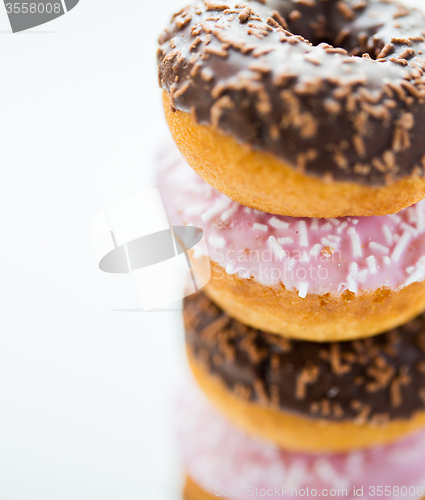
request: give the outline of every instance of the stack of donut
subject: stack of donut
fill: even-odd
[[[279,498],[297,493],[301,496],[337,496],[329,492],[347,488],[348,498],[382,496],[421,499],[425,494],[425,14],[394,0],[199,0],[176,13],[159,41],[158,64],[166,118],[176,144],[163,150],[159,187],[171,225],[195,225],[203,230],[209,251],[194,253],[190,259],[200,273],[209,258],[212,276],[203,291],[185,298],[184,312],[187,352],[191,370],[203,393],[183,398],[180,405],[180,434],[187,473],[185,500],[209,500],[218,496]]]

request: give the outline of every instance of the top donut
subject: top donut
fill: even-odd
[[[164,91],[164,108],[172,134],[190,165],[213,186],[240,203],[270,213],[300,217],[330,217],[382,215],[399,211],[425,197],[425,18],[422,12],[390,0],[273,0],[211,2],[204,0],[185,8],[173,16],[171,23],[159,40],[158,60],[160,85]]]

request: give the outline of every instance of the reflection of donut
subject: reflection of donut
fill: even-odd
[[[202,293],[185,299],[184,313],[187,345],[190,363],[196,378],[209,397],[231,418],[254,433],[269,439],[286,449],[311,452],[342,451],[389,443],[425,425],[425,314],[397,329],[370,339],[339,343],[324,343],[293,341],[248,328],[228,316],[218,308]]]
[[[226,490],[222,497],[242,499],[249,498],[287,498],[336,496],[351,500],[361,497],[366,500],[373,499],[373,488],[387,485],[387,499],[392,500],[399,498],[418,500],[424,496],[425,433],[421,433],[389,446],[345,454],[337,454],[317,456],[280,450],[273,445],[246,434],[230,423],[212,408],[201,394],[185,392],[177,409],[180,446],[188,478],[185,490],[185,500],[210,500]],[[411,490],[406,496],[397,493],[397,489],[404,486]],[[248,494],[248,488],[257,488],[257,495]],[[330,493],[331,489],[341,490],[339,494],[335,492]],[[346,494],[342,493],[341,489],[347,489]],[[271,488],[273,492],[263,492]],[[312,490],[317,489],[317,496]],[[363,487],[363,495],[359,488]],[[311,493],[306,493],[307,487]]]
[[[421,11],[407,9],[399,3],[386,0],[329,0],[325,1],[265,0],[244,3],[234,0],[219,2],[203,0],[177,13],[161,38],[158,56],[160,85],[164,90],[164,102],[167,119],[176,142],[191,166],[212,185],[238,202],[267,212],[293,216],[325,217],[393,214],[425,197],[423,132],[425,121],[424,38],[425,20]]]
[[[310,340],[343,340],[368,336],[389,329],[410,319],[425,309],[425,200],[394,215],[353,219],[312,220],[270,215],[240,206],[210,186],[188,167],[173,147],[160,163],[169,165],[159,176],[159,187],[169,219],[175,225],[192,224],[203,229],[207,243],[212,266],[212,277],[205,289],[208,295],[231,316],[251,326],[282,335]],[[194,266],[207,258],[197,253]]]

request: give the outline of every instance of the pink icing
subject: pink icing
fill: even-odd
[[[247,434],[231,424],[212,407],[198,389],[192,388],[179,399],[177,410],[178,437],[186,469],[191,478],[206,491],[213,495],[241,498],[249,497],[248,492],[257,488],[257,497],[275,498],[290,497],[291,488],[297,489],[300,496],[314,496],[312,489],[317,490],[317,496],[325,496],[324,488],[331,497],[331,489],[347,489],[347,495],[334,495],[349,500],[359,499],[360,494],[354,495],[354,490],[363,487],[363,500],[377,498],[372,493],[378,486],[387,487],[388,496],[382,495],[388,500],[405,498],[416,500],[425,496],[425,431],[390,446],[338,455],[312,455],[287,452]],[[407,487],[407,493],[397,496],[397,488]],[[275,487],[284,495],[275,497]],[[310,489],[311,495],[306,494],[306,487]],[[282,491],[282,486],[290,489]],[[267,491],[273,495],[263,494]]]
[[[383,286],[397,289],[425,279],[425,200],[394,215],[355,218],[321,219],[295,218],[272,215],[242,206],[213,188],[191,169],[173,144],[160,157],[161,172],[158,179],[158,185],[170,222],[174,225],[189,224],[202,228],[206,237],[210,258],[221,265],[228,274],[257,279],[261,284],[270,286],[283,283],[288,290],[296,290],[302,298],[308,293],[342,292],[347,289],[355,293],[361,290],[375,290]]]

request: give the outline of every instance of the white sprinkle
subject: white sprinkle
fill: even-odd
[[[212,235],[208,238],[209,243],[210,243],[216,248],[224,248],[226,244],[226,242],[224,238],[218,236]]]
[[[289,270],[293,269],[296,262],[295,258],[290,258],[285,261],[285,267]]]
[[[337,236],[330,234],[328,234],[327,237],[329,240],[333,240],[334,241],[338,244],[341,240],[341,238]]]
[[[419,203],[415,205],[416,217],[416,223],[417,229],[420,233],[424,231],[425,229],[425,220],[424,213],[422,209],[422,205],[423,204]]]
[[[303,281],[299,283],[299,297],[301,298],[305,298],[307,294],[308,290],[308,282],[304,281]]]
[[[304,220],[300,220],[298,224],[299,228],[300,236],[300,246],[305,247],[309,246],[308,245],[308,239],[307,226],[305,221]]]
[[[300,262],[309,262],[310,260],[310,256],[308,252],[307,251],[303,251],[302,255],[300,259]]]
[[[279,244],[274,236],[270,235],[268,239],[268,243],[271,249],[279,260],[282,260],[286,255],[286,253]]]
[[[282,238],[278,238],[279,245],[280,244],[290,244],[294,242],[293,238],[291,237],[280,237]]]
[[[357,273],[358,269],[358,264],[355,262],[351,262],[349,266],[349,270],[351,274],[352,272],[353,274]]]
[[[399,224],[401,221],[402,220],[400,216],[396,214],[389,214],[388,217],[389,217],[397,224]]]
[[[192,182],[188,182],[187,185],[187,190],[191,193],[200,194],[205,195],[206,191],[206,189],[205,185],[197,185]]]
[[[256,209],[252,209],[255,214],[257,215],[261,215],[264,213]]]
[[[219,201],[216,205],[205,212],[201,215],[202,222],[206,222],[213,218],[226,209],[229,205],[231,201],[230,199],[224,199]]]
[[[359,270],[357,262],[350,262],[349,269],[350,273],[347,277],[348,285],[348,289],[354,293],[357,293],[358,289],[358,282],[363,282],[365,279],[368,271],[365,269]]]
[[[351,237],[352,242],[353,256],[356,257],[361,257],[362,255],[362,248],[360,243],[360,239],[358,234],[354,228],[350,227],[347,232]]]
[[[369,271],[367,270],[369,269],[361,269],[363,270],[359,270],[356,276],[357,280],[362,283],[364,282],[366,278]]]
[[[241,268],[238,268],[235,274],[239,277],[243,279],[248,279],[249,277],[249,272]]]
[[[403,221],[400,225],[400,228],[404,230],[404,231],[408,231],[414,236],[418,236],[418,232],[417,229],[410,225],[404,222]]]
[[[415,269],[415,267],[413,266],[409,266],[406,270],[406,271],[408,274],[412,274]]]
[[[371,274],[375,274],[377,273],[377,269],[375,256],[372,255],[368,257],[367,258],[366,260]]]
[[[345,221],[341,223],[336,229],[336,230],[338,234],[342,233],[342,232],[348,225],[349,224]]]
[[[392,234],[388,226],[387,225],[383,225],[382,230],[383,228],[383,231],[387,244],[391,246],[393,242]]]
[[[391,261],[390,257],[386,256],[383,257],[383,262],[388,265],[389,263],[390,265]]]
[[[202,206],[186,206],[185,210],[185,214],[188,216],[197,216],[201,214],[204,209]]]
[[[344,489],[349,487],[349,481],[340,475],[328,459],[323,457],[315,459],[314,466],[314,471],[324,484],[331,484],[335,486],[335,488]],[[332,389],[327,392],[331,393]],[[336,389],[338,392],[338,388],[333,388]]]
[[[300,488],[303,483],[308,476],[309,472],[307,470],[306,461],[301,459],[295,458],[297,459],[292,460],[292,464],[288,466],[286,473],[285,482],[285,486],[290,487],[295,489]]]
[[[319,219],[315,218],[313,218],[311,224],[311,230],[318,230],[319,228]]]
[[[372,241],[369,244],[369,248],[372,249],[379,251],[385,254],[388,254],[389,252],[389,248],[376,242]]]
[[[411,224],[415,223],[417,220],[416,210],[412,207],[410,207],[406,209],[408,217],[408,222]]]
[[[257,223],[257,222],[253,224],[252,229],[254,230],[258,230],[263,232],[267,232],[268,230],[268,226],[263,224]]]
[[[420,282],[424,280],[424,270],[422,267],[421,269],[417,269],[406,281],[404,284],[404,286],[408,286],[413,283],[416,282]]]
[[[272,227],[280,229],[288,229],[289,227],[289,223],[286,222],[274,216],[268,220],[269,223]]]
[[[400,258],[402,254],[407,246],[411,237],[411,233],[407,231],[405,231],[402,235],[399,241],[393,251],[392,256],[391,254],[391,259],[393,262],[397,262]]]
[[[407,286],[415,282],[420,282],[424,280],[425,276],[425,256],[422,256],[418,261],[416,265],[416,269],[406,281],[403,286]]]
[[[328,231],[332,229],[332,225],[328,222],[324,224],[320,227],[320,230],[327,231]]]
[[[225,270],[227,274],[232,274],[234,273],[235,263],[233,262],[231,262],[227,264]]]
[[[356,294],[358,291],[358,284],[356,280],[352,278],[348,278],[348,290]]]
[[[337,226],[341,224],[341,223],[338,219],[334,218],[328,218],[330,219],[326,219],[333,224],[335,226]]]
[[[325,247],[328,246],[332,248],[333,248],[337,245],[336,244],[335,242],[330,240],[326,238],[322,238],[321,240],[321,244]]]
[[[212,193],[212,187],[208,184],[204,183],[199,185],[200,184],[195,184],[192,179],[188,179],[186,183],[186,189],[191,193],[200,194],[205,198],[210,198],[210,197]],[[181,181],[180,177],[178,180]],[[200,180],[199,177],[198,180]]]
[[[358,219],[352,219],[352,221],[351,221],[353,225],[357,225],[359,221]]]
[[[311,256],[316,257],[320,252],[322,248],[322,245],[318,243],[311,248],[310,253]]]
[[[224,222],[225,221],[235,214],[237,212],[240,205],[239,204],[235,202],[232,206],[223,212],[221,216],[221,220]]]
[[[192,180],[188,180],[186,184],[187,186],[187,190],[191,193],[197,194],[201,194],[204,198],[210,198],[212,194],[212,188],[209,184],[203,183],[202,185],[198,185],[193,183]],[[181,181],[181,178],[177,180]]]
[[[252,209],[249,207],[244,207],[244,212],[248,214],[251,214],[252,213]]]

